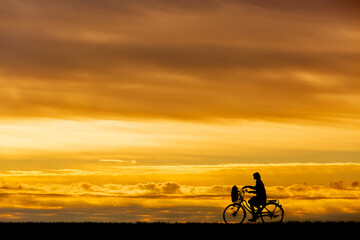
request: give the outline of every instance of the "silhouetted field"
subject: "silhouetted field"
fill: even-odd
[[[200,237],[223,238],[238,236],[238,238],[247,237],[275,238],[316,237],[332,236],[332,237],[341,235],[341,237],[347,236],[356,237],[360,227],[360,222],[289,222],[278,224],[250,224],[228,225],[220,223],[165,223],[161,222],[149,223],[140,222],[136,223],[64,223],[60,222],[56,223],[34,223],[0,223],[0,228],[3,234],[10,232],[17,234],[25,234],[29,236],[68,237],[88,237],[105,239],[112,238],[123,238],[127,239],[143,237],[178,238],[188,237],[192,239]]]

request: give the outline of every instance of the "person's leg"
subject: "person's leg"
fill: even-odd
[[[251,215],[252,213],[252,219],[249,220],[254,220],[256,219],[256,215],[254,207],[256,204],[256,196],[253,197],[248,201],[250,205]]]

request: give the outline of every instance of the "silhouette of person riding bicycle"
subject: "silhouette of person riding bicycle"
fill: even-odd
[[[256,180],[256,185],[254,186],[245,186],[241,189],[244,191],[244,190],[248,192],[249,193],[253,193],[257,195],[252,197],[248,202],[249,202],[252,215],[252,219],[249,219],[250,222],[255,222],[257,218],[260,213],[259,211],[261,210],[260,206],[266,204],[266,198],[267,200],[265,187],[261,179],[261,175],[257,172],[256,171],[253,175],[254,180]],[[248,188],[253,190],[255,191],[249,191],[245,190]],[[258,210],[257,209],[256,213],[254,208],[255,206]]]
[[[247,185],[241,188],[241,191],[238,190],[237,186],[233,186],[231,196],[233,203],[226,207],[223,213],[223,218],[226,223],[242,223],[246,217],[246,211],[251,212],[252,218],[248,220],[255,223],[258,218],[261,218],[262,222],[282,222],[284,214],[284,211],[278,200],[271,200],[267,201],[266,191],[260,175],[257,171],[253,176],[254,180],[256,180],[255,186]],[[257,194],[248,201],[244,200],[245,193]]]

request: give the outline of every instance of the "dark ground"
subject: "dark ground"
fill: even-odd
[[[278,224],[247,224],[231,225],[212,223],[144,223],[139,223],[0,223],[0,229],[4,237],[8,233],[12,233],[12,236],[26,235],[28,237],[32,237],[52,239],[63,238],[72,238],[111,239],[125,239],[152,238],[171,239],[188,238],[193,239],[197,238],[202,239],[211,237],[211,239],[236,239],[247,238],[258,239],[262,238],[267,239],[274,239],[278,238],[285,239],[323,238],[325,237],[340,238],[348,237],[357,239],[360,228],[360,222],[289,222]]]
[[[136,237],[165,237],[171,239],[181,237],[187,237],[196,238],[201,237],[223,238],[235,236],[242,237],[250,237],[252,236],[268,238],[278,237],[282,238],[315,237],[321,237],[329,236],[336,237],[341,235],[341,238],[348,236],[357,239],[360,228],[360,222],[289,222],[280,224],[251,224],[231,225],[211,223],[0,223],[0,229],[3,234],[9,233],[22,234],[26,233],[29,236],[48,236],[49,238],[58,237],[76,236],[97,238],[106,239],[110,237],[123,238],[129,239],[130,236]]]

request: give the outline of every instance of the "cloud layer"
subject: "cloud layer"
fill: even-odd
[[[160,221],[222,221],[222,210],[231,202],[230,197],[231,187],[235,184],[240,187],[244,185],[252,184],[251,174],[255,171],[260,171],[267,190],[268,199],[279,199],[286,212],[287,220],[359,220],[359,212],[360,186],[358,176],[359,164],[339,164],[276,164],[272,165],[260,164],[242,164],[190,166],[122,166],[107,170],[89,171],[72,169],[37,171],[9,171],[1,172],[0,196],[2,221]],[[247,195],[246,200],[251,196]]]
[[[53,221],[180,221],[216,221],[221,222],[221,211],[230,201],[231,185],[197,186],[180,185],[174,182],[152,183],[152,182],[133,185],[110,184],[96,185],[85,182],[78,182],[69,185],[59,184],[35,185],[4,185],[0,187],[1,191],[7,190],[7,194],[1,194],[2,214],[2,221]],[[358,220],[360,207],[358,203],[360,198],[360,190],[356,181],[357,187],[353,187],[354,181],[345,189],[333,188],[333,184],[329,186],[298,184],[287,186],[273,186],[267,187],[267,194],[269,199],[279,199],[286,211],[288,220],[300,219],[309,220],[315,217],[324,220],[329,220],[337,215],[343,220]]]
[[[359,115],[359,85],[357,80],[359,57],[358,4],[354,1],[319,1],[315,4],[310,1],[286,1],[265,3],[259,1],[153,1],[107,1],[64,1],[31,1],[4,1],[2,5],[1,24],[0,80],[2,84],[1,95],[1,116],[59,116],[117,117],[198,119],[221,118],[269,119],[288,118],[313,119],[339,117],[354,117]]]

